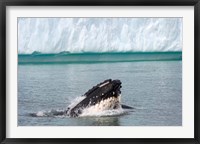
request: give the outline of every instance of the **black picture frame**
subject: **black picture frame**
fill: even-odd
[[[49,143],[70,143],[74,144],[83,143],[87,144],[92,143],[100,144],[101,143],[111,143],[120,144],[118,143],[128,144],[132,143],[134,144],[138,143],[139,144],[158,144],[156,143],[163,144],[200,144],[200,123],[199,125],[200,117],[200,106],[199,79],[200,65],[199,67],[200,59],[200,49],[199,51],[200,45],[200,0],[122,0],[62,0],[1,0],[0,3],[0,70],[1,68],[0,86],[0,142],[8,144],[10,143],[14,144],[33,143],[44,143],[42,144]],[[194,77],[195,75],[194,82],[194,90],[195,94],[194,99],[195,99],[194,108],[195,113],[194,126],[194,138],[142,138],[114,139],[112,138],[108,139],[102,138],[94,139],[85,138],[87,139],[80,138],[80,139],[64,138],[60,139],[56,138],[46,139],[48,138],[40,138],[32,139],[22,138],[18,139],[14,138],[6,138],[6,7],[9,6],[64,6],[69,6],[194,6],[194,18],[195,22],[194,23],[195,33],[194,37],[195,47],[194,72],[195,70]]]

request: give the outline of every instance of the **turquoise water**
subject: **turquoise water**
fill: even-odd
[[[138,52],[132,53],[134,52],[116,53],[118,52],[112,53],[73,53],[63,52],[56,54],[42,54],[38,52],[35,52],[31,54],[20,54],[18,57],[18,63],[21,64],[62,64],[79,63],[77,64],[84,63],[94,63],[113,62],[127,62],[146,61],[159,61],[182,60],[182,52]]]
[[[18,125],[21,126],[181,126],[182,124],[182,52],[170,52],[166,53],[162,53],[111,53],[93,54],[89,53],[85,54],[70,54],[66,53],[54,54],[45,54],[35,53],[31,55],[18,55]],[[65,110],[72,100],[82,95],[89,89],[98,83],[103,81],[109,78],[116,79],[120,79],[122,83],[122,95],[121,97],[122,103],[126,104],[135,108],[134,111],[121,115],[106,116],[98,117],[97,116],[91,117],[70,118],[65,116],[57,116],[54,114]],[[38,116],[31,116],[34,112]]]

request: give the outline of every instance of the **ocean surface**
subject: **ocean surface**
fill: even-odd
[[[42,54],[38,52],[35,52],[31,54],[18,54],[18,126],[182,126],[182,52],[133,53],[101,53],[71,54],[67,52],[63,52],[58,54]],[[61,114],[67,107],[71,103],[78,98],[95,85],[105,80],[106,79],[119,79],[122,83],[121,92],[122,90],[121,99],[122,103],[134,107],[134,110],[126,112],[122,110],[116,111],[111,111],[99,114],[87,114],[84,116],[76,118],[71,118]]]

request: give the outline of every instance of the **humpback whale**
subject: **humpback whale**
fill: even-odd
[[[87,91],[83,96],[84,98],[77,104],[73,106],[69,106],[66,111],[66,114],[71,117],[78,117],[81,113],[82,115],[83,110],[87,108],[96,109],[98,113],[98,111],[109,110],[121,108],[126,109],[133,109],[132,107],[125,105],[121,104],[120,101],[121,90],[120,90],[122,86],[120,85],[122,84],[120,80],[116,80],[108,79],[98,84],[92,88]]]

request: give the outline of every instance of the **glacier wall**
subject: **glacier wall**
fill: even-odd
[[[30,54],[36,51],[43,53],[59,53],[64,51],[73,53],[90,52],[147,52],[174,51],[182,51],[182,18],[18,18],[18,54]]]

